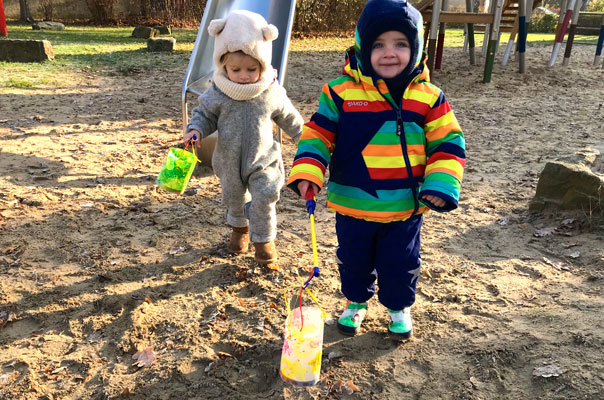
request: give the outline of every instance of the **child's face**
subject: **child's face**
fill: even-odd
[[[388,31],[381,34],[375,41],[372,46],[371,53],[371,65],[377,74],[384,78],[394,78],[404,70],[409,63],[410,59],[410,45],[407,36],[401,32],[397,31]]]
[[[228,55],[225,65],[228,78],[232,81],[241,84],[255,83],[260,79],[261,67],[259,62],[249,55],[238,53],[232,53]]]

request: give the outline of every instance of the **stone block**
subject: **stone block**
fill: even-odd
[[[159,36],[159,31],[156,29],[146,26],[139,26],[135,27],[132,33],[132,37],[137,38],[147,39],[150,38],[155,38]]]
[[[172,27],[170,26],[159,25],[157,26],[153,26],[155,27],[153,28],[158,30],[160,35],[171,35],[172,33]]]
[[[530,205],[530,209],[538,211],[548,208],[554,208],[562,210],[580,210],[590,215],[604,215],[604,174],[582,163],[571,163],[563,161],[554,161],[546,164],[539,178],[535,196]],[[596,162],[593,166],[599,166]]]
[[[32,29],[35,30],[48,30],[61,31],[65,30],[65,25],[61,23],[57,22],[49,21],[41,21],[37,22],[32,23]]]
[[[2,39],[0,42],[0,61],[19,62],[40,62],[54,59],[54,52],[51,43],[46,40],[9,39]]]
[[[147,41],[147,47],[148,51],[152,52],[173,51],[177,39],[170,37],[168,38],[149,38]]]

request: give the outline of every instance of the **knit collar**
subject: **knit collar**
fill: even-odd
[[[274,72],[271,70],[266,72],[261,75],[259,80],[255,83],[247,84],[240,84],[229,80],[224,69],[225,68],[219,68],[214,74],[214,82],[219,89],[226,95],[234,100],[241,101],[245,101],[250,100],[258,96],[272,84],[274,80]]]

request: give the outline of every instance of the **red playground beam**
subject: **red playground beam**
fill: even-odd
[[[0,0],[0,35],[7,37],[8,37],[7,27],[5,17],[4,9],[3,4],[3,0]]]

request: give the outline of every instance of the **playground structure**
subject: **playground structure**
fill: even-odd
[[[254,12],[260,14],[270,23],[276,26],[280,32],[277,39],[273,41],[273,50],[272,65],[278,72],[278,82],[284,86],[287,62],[288,50],[293,22],[296,0],[288,0],[208,0],[185,75],[181,93],[183,121],[183,130],[188,123],[187,94],[192,93],[198,96],[206,90],[211,84],[211,79],[216,68],[213,61],[214,38],[209,35],[207,29],[211,20],[225,18],[231,11],[240,9]],[[281,142],[281,134],[279,130],[279,139]]]
[[[0,35],[7,37],[8,35],[6,22],[5,17],[3,2],[3,0],[0,0]]]
[[[454,12],[448,11],[448,0],[424,0],[416,6],[423,16],[427,26],[425,40],[427,44],[427,63],[429,68],[437,70],[441,69],[446,23],[465,23],[466,41],[469,51],[471,66],[476,62],[474,37],[475,31],[484,30],[484,36],[482,54],[485,59],[483,82],[490,83],[494,61],[500,38],[501,32],[509,32],[510,36],[502,61],[502,65],[506,65],[508,61],[516,40],[520,73],[526,73],[525,55],[526,49],[527,26],[533,10],[539,5],[539,0],[486,0],[484,7],[487,12],[479,12],[473,8],[473,0],[466,0],[466,12]],[[565,51],[563,65],[569,64],[580,8],[584,0],[563,0],[561,9],[566,11],[560,14],[559,22],[556,32],[556,38],[548,66],[553,68],[568,28],[568,36]],[[604,18],[599,37],[594,65],[598,64],[601,57],[602,48],[604,41]]]

